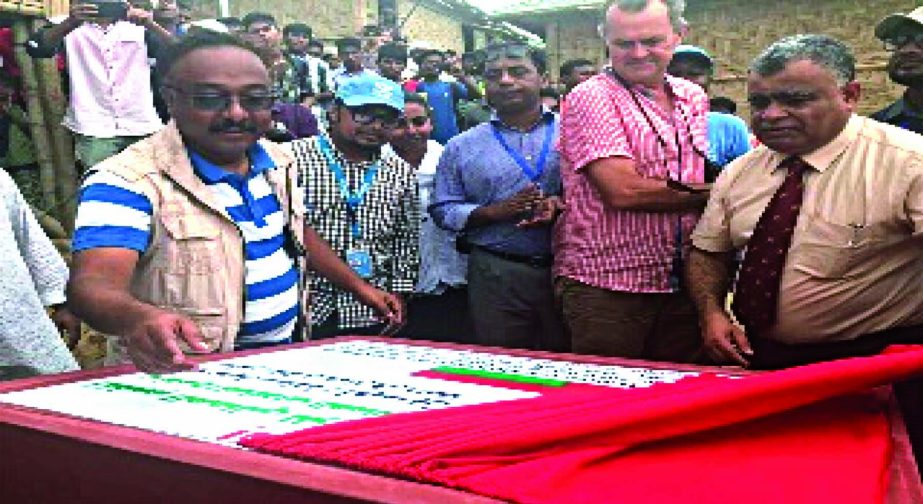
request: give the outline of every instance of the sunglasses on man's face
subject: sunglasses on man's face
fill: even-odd
[[[188,91],[171,87],[170,89],[187,97],[192,107],[200,111],[219,112],[227,110],[236,98],[241,108],[249,112],[263,112],[271,109],[277,97],[269,90],[255,90],[240,94],[203,91]]]
[[[397,127],[400,119],[400,117],[388,110],[377,108],[347,108],[356,124],[362,126],[372,125],[377,122],[383,129],[393,129]]]
[[[429,121],[429,116],[417,116],[412,118],[402,117],[398,118],[397,125],[396,127],[402,129],[411,126],[418,128],[424,127]]]

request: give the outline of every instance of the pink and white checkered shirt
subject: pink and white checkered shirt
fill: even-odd
[[[578,86],[567,97],[567,105],[562,119],[560,148],[562,157],[561,173],[567,209],[556,224],[553,242],[555,256],[554,273],[593,286],[616,291],[647,293],[671,292],[670,275],[677,244],[677,226],[682,223],[682,240],[686,246],[699,216],[697,212],[648,212],[610,209],[606,207],[584,172],[585,167],[597,160],[614,157],[634,159],[637,172],[643,176],[658,179],[674,178],[683,182],[704,182],[704,158],[693,150],[692,141],[701,153],[707,152],[706,119],[708,100],[702,89],[689,81],[666,76],[674,96],[674,110],[670,114],[646,96],[643,88],[636,88],[635,95],[656,128],[656,133],[627,90],[610,75],[603,73]]]

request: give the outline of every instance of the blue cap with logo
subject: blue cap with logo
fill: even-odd
[[[346,107],[358,107],[368,105],[383,105],[394,109],[402,114],[404,107],[404,93],[400,85],[371,72],[365,72],[361,74],[344,80],[336,92],[336,98],[342,101]]]

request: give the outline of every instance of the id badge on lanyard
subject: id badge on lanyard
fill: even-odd
[[[343,168],[333,155],[332,150],[326,139],[320,135],[318,142],[321,150],[325,157],[337,183],[346,205],[350,231],[355,242],[362,242],[362,231],[359,221],[359,209],[364,201],[366,195],[373,185],[379,167],[378,163],[369,167],[366,171],[362,184],[355,193],[350,191]],[[346,250],[346,261],[350,268],[359,276],[364,279],[373,278],[374,270],[371,254],[368,250],[354,247]]]
[[[368,279],[372,278],[374,271],[372,263],[371,255],[368,251],[359,249],[351,249],[347,251],[346,256],[347,263],[352,270],[360,277],[364,279]]]

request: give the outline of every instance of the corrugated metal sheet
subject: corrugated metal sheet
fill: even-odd
[[[596,9],[605,4],[605,0],[467,0],[465,1],[492,16],[505,16],[552,11],[563,9],[586,8]]]

